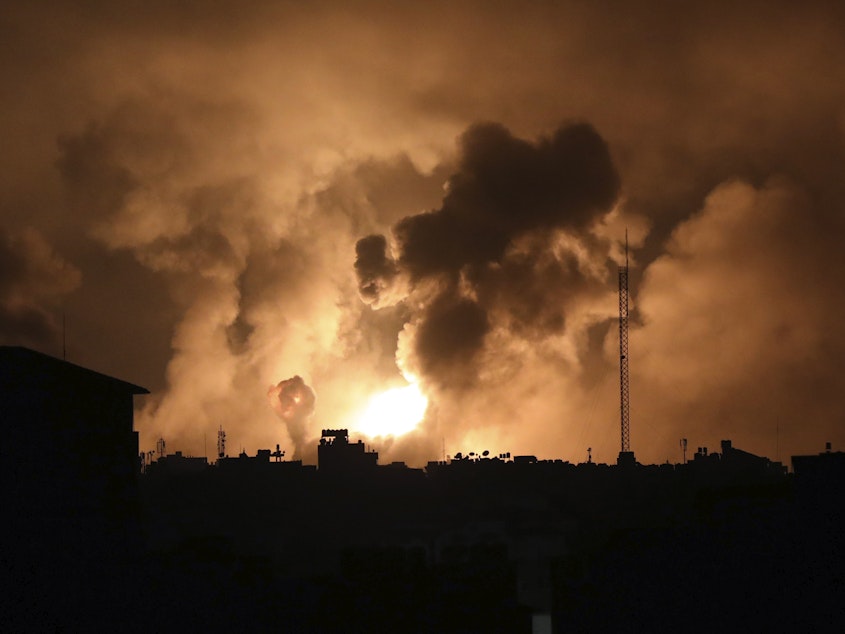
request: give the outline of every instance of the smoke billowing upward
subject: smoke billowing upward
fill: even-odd
[[[414,351],[419,368],[427,378],[443,385],[460,386],[472,382],[474,375],[473,362],[484,344],[484,338],[489,329],[488,317],[483,307],[471,299],[461,297],[456,294],[441,293],[425,307],[418,321],[414,346]]]
[[[314,392],[304,381],[300,376],[296,376],[282,381],[268,390],[268,396],[275,411],[285,422],[289,435],[294,446],[294,458],[300,458],[303,451],[307,450],[305,443],[309,439],[307,424],[314,412],[316,399]]]
[[[464,267],[481,266],[501,261],[507,248],[516,237],[532,231],[584,227],[612,205],[619,192],[619,178],[612,164],[607,145],[588,124],[565,125],[549,138],[542,138],[535,144],[513,137],[504,126],[497,124],[476,124],[460,137],[458,171],[448,181],[448,190],[440,209],[404,218],[394,228],[399,248],[398,264],[416,281],[439,273],[458,274]],[[359,241],[359,247],[373,259],[381,246],[380,261],[384,262],[386,243],[371,235]],[[370,287],[362,288],[362,296],[369,298],[372,293]],[[370,279],[361,277],[362,284]]]
[[[412,372],[421,374],[431,383],[444,389],[467,388],[476,381],[490,328],[518,323],[533,328],[536,339],[561,330],[565,321],[564,306],[548,283],[556,280],[562,288],[583,275],[553,239],[566,234],[582,237],[589,235],[588,229],[609,212],[619,193],[620,183],[605,141],[586,123],[567,124],[533,143],[513,136],[502,124],[474,124],[460,136],[457,170],[449,179],[440,209],[403,218],[393,228],[398,253],[394,259],[388,252],[388,241],[383,235],[371,235],[357,241],[355,266],[361,298],[376,307],[384,304],[384,295],[394,291],[398,279],[409,279],[408,304],[412,306],[410,356],[401,360]]]
[[[387,241],[383,235],[371,235],[358,241],[356,245],[356,254],[355,267],[359,281],[359,291],[363,299],[371,304],[378,305],[382,297],[390,288],[397,274],[397,266],[387,254]]]

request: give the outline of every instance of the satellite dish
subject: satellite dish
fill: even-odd
[[[489,450],[484,450],[482,454],[483,457],[487,457],[489,454]]]

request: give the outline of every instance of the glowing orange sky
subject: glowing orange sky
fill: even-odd
[[[232,443],[249,451],[293,440],[266,400],[267,389],[298,374],[317,396],[303,434],[313,439],[323,427],[351,427],[374,394],[406,384],[402,373],[417,375],[430,404],[418,429],[379,447],[383,459],[423,462],[446,453],[491,450],[583,461],[588,445],[598,461],[614,461],[618,447],[615,266],[626,226],[632,246],[631,443],[640,461],[679,460],[682,436],[695,448],[729,438],[740,448],[772,457],[845,446],[841,271],[845,156],[845,11],[839,2],[658,3],[433,3],[412,7],[382,2],[282,6],[274,2],[170,3],[165,2],[16,5],[0,17],[0,63],[4,79],[0,131],[7,151],[0,155],[0,340],[61,356],[61,313],[66,313],[68,359],[150,388],[135,417],[144,448],[164,434],[170,447],[197,454],[223,424]],[[530,153],[478,134],[479,123],[499,124],[520,148],[539,147],[563,126],[586,123],[606,146],[620,185],[610,204],[599,196],[588,213],[556,222],[514,220],[540,204],[527,183],[497,191],[495,178],[469,188],[485,157],[508,167],[499,182],[507,182]],[[358,240],[382,234],[396,274],[382,277],[378,302],[362,294],[355,265]],[[446,240],[426,242],[413,215],[445,207],[466,225],[441,223]],[[455,237],[459,227],[486,227],[503,239],[500,249],[465,258],[482,240]],[[561,208],[581,178],[548,192]],[[472,343],[447,328],[459,322],[477,327]],[[474,222],[507,198],[499,223]],[[569,172],[593,155],[580,148]],[[430,356],[440,345],[466,353]],[[447,244],[461,254],[445,262]]]

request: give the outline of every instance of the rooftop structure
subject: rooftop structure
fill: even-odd
[[[323,429],[318,449],[318,467],[320,471],[331,473],[345,472],[350,473],[358,473],[370,471],[376,467],[379,453],[366,450],[364,443],[360,440],[356,443],[349,443],[348,429]]]

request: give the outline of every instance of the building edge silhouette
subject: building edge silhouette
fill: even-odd
[[[4,611],[9,627],[43,631],[83,625],[93,613],[106,619],[111,609],[123,604],[129,578],[125,573],[144,549],[137,470],[138,436],[133,424],[133,396],[149,393],[144,388],[23,347],[0,346],[0,410],[4,440],[0,445],[0,469],[6,530],[2,551],[8,601],[14,609]],[[122,610],[114,609],[115,619]]]

